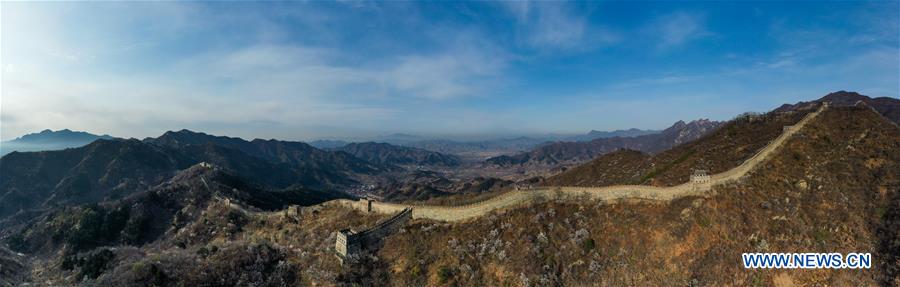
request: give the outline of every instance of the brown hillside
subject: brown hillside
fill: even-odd
[[[648,184],[662,186],[672,186],[686,182],[694,169],[703,169],[713,173],[725,171],[739,165],[781,134],[784,126],[795,124],[813,109],[790,112],[773,112],[762,115],[748,115],[740,116],[729,122],[719,129],[697,140],[680,145],[635,163],[624,161],[623,154],[610,154],[601,156],[590,162],[547,179],[545,185],[570,186],[601,186],[621,184]],[[637,159],[637,155],[631,155],[632,158]]]
[[[771,160],[741,183],[717,188],[717,194],[709,198],[684,198],[668,204],[628,203],[607,205],[596,202],[539,204],[456,224],[417,221],[400,233],[389,238],[378,257],[387,263],[390,284],[406,286],[425,285],[517,286],[534,285],[565,285],[642,286],[899,286],[900,276],[900,176],[900,129],[865,108],[831,108],[789,141]],[[746,270],[740,264],[741,252],[869,252],[873,254],[873,268],[860,270]]]

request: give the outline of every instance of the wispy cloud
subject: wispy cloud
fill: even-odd
[[[505,1],[499,3],[507,12],[515,18],[529,45],[536,48],[559,49],[582,49],[588,47],[600,45],[607,45],[619,41],[620,37],[613,31],[607,28],[593,25],[588,18],[586,11],[579,11],[570,3],[560,2],[526,1]]]
[[[694,13],[679,11],[658,17],[656,20],[651,22],[644,30],[653,35],[657,41],[657,47],[661,49],[665,49],[677,47],[685,44],[691,41],[711,35],[713,34],[707,30],[705,22],[705,16],[700,13]]]
[[[106,51],[115,46],[133,47],[134,38],[88,23],[93,32],[107,36],[91,43],[65,36],[66,18],[44,11],[34,11],[27,20],[41,22],[40,31],[46,39],[31,37],[25,34],[7,38],[8,21],[4,12],[4,40],[25,42],[31,47],[54,47],[54,50],[26,49],[15,50],[16,60],[4,65],[3,138],[9,138],[25,132],[47,128],[68,128],[96,130],[121,136],[152,135],[162,130],[190,127],[198,129],[255,126],[262,122],[273,123],[273,134],[279,127],[293,134],[309,134],[324,131],[326,126],[343,126],[344,130],[385,128],[403,120],[416,101],[439,102],[484,95],[501,80],[509,57],[485,41],[479,34],[450,30],[449,44],[437,49],[361,58],[354,54],[360,51],[292,42],[250,40],[249,44],[225,42],[205,50],[191,50],[186,54],[165,55],[165,61],[147,63],[146,68],[133,73],[114,73],[122,67],[110,62],[109,54],[98,54],[96,61],[84,61],[81,54],[54,51],[88,51],[97,46]],[[263,26],[249,31],[272,30],[267,21],[249,19],[246,24]],[[197,26],[213,25],[205,21],[206,15],[196,15]],[[66,62],[83,72],[73,74],[59,62]],[[138,29],[144,24],[140,20],[133,23],[132,29]],[[54,56],[60,59],[51,62],[43,59]],[[135,51],[144,56],[148,51]]]

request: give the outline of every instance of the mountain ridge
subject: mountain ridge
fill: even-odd
[[[601,154],[624,148],[639,150],[647,152],[657,152],[695,139],[718,128],[723,123],[706,119],[700,119],[686,123],[680,120],[676,122],[671,126],[657,133],[633,137],[623,137],[601,138],[585,142],[556,142],[544,144],[530,151],[510,156],[506,155],[486,159],[484,164],[504,167],[520,165],[554,165],[567,162],[588,160]]]

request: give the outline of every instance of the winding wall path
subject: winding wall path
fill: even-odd
[[[490,199],[468,205],[458,206],[419,205],[377,202],[371,202],[371,212],[386,213],[397,213],[406,208],[412,208],[412,218],[425,218],[442,221],[458,221],[484,215],[492,211],[542,199],[569,200],[578,200],[589,199],[607,201],[630,200],[634,199],[639,200],[668,201],[687,196],[705,196],[711,191],[713,186],[729,183],[741,179],[760,164],[764,162],[792,136],[802,129],[812,120],[829,107],[826,102],[817,110],[807,115],[795,125],[788,128],[774,140],[740,165],[724,172],[712,175],[709,183],[696,184],[690,182],[675,186],[663,187],[640,185],[623,185],[600,187],[571,187],[567,186],[541,187],[532,189],[511,191]],[[342,199],[333,201],[339,204],[369,212],[368,204],[365,200],[355,201]]]

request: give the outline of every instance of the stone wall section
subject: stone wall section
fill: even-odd
[[[366,201],[339,200],[338,204],[365,211],[381,213],[396,213],[411,207],[411,218],[424,218],[441,221],[458,221],[485,215],[493,211],[542,200],[580,200],[585,199],[606,201],[633,200],[669,201],[688,196],[708,196],[714,186],[731,183],[740,180],[766,160],[792,136],[802,130],[804,126],[828,108],[828,103],[824,103],[817,110],[809,114],[796,124],[785,129],[782,134],[740,165],[732,169],[718,174],[708,175],[701,181],[691,181],[677,186],[663,187],[640,185],[623,185],[600,187],[583,187],[565,186],[541,187],[511,191],[487,200],[463,206],[447,206],[415,205]]]

